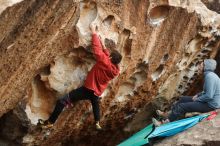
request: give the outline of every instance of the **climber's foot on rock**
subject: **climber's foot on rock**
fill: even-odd
[[[100,122],[96,122],[95,126],[96,128],[96,130],[102,130],[102,128],[99,123]]]
[[[41,119],[39,119],[38,122],[37,126],[38,124],[42,129],[46,129],[54,127],[52,126],[54,125],[47,120],[45,121]]]

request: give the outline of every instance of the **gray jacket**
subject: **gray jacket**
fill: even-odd
[[[202,94],[198,94],[198,98],[195,100],[198,101],[203,102],[207,102],[210,107],[215,109],[220,108],[220,79],[213,71],[215,70],[216,66],[216,61],[212,59],[207,59],[205,60],[204,61],[204,77],[205,75],[203,90]]]

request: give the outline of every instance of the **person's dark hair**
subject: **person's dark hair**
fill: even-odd
[[[110,58],[111,56],[111,62],[116,65],[120,63],[122,58],[122,56],[117,50],[113,50],[111,53]]]

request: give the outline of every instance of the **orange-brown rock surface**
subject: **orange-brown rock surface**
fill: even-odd
[[[6,114],[12,110],[19,118],[20,111],[14,107],[21,107],[26,115],[23,119],[30,120],[25,126],[29,129],[21,142],[25,145],[107,145],[115,145],[136,131],[148,124],[155,108],[165,109],[177,97],[185,93],[194,93],[202,85],[198,83],[200,77],[197,72],[198,64],[205,58],[216,58],[220,64],[219,51],[220,41],[220,16],[217,9],[208,1],[192,0],[115,0],[83,0],[14,0],[0,0],[0,100],[0,116],[11,117]],[[95,131],[91,106],[89,102],[83,101],[76,103],[72,109],[66,110],[61,114],[52,131],[40,132],[33,128],[39,118],[47,119],[54,107],[56,100],[72,90],[82,85],[87,74],[95,62],[91,49],[91,33],[88,25],[93,22],[98,26],[99,34],[109,49],[116,48],[124,56],[120,66],[120,75],[111,82],[103,94],[101,101],[101,123],[103,131]]]

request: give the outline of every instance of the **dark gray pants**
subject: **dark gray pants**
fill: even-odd
[[[186,113],[191,112],[199,112],[203,113],[208,112],[214,110],[214,109],[208,106],[208,103],[204,102],[194,101],[192,100],[192,96],[185,96],[181,97],[179,101],[175,104],[173,106],[171,110],[171,114],[169,114],[168,118],[170,121],[174,121],[179,119],[183,117]]]

